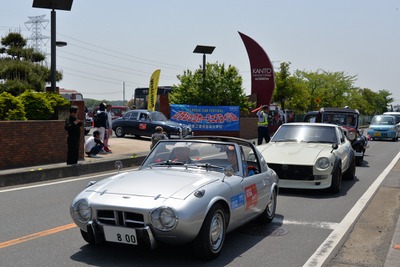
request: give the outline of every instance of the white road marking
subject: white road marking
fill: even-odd
[[[54,180],[51,182],[40,184],[30,185],[14,188],[0,190],[0,193],[16,191],[24,190],[33,188],[37,188],[42,187],[54,185],[67,183],[79,181],[83,180],[92,179],[98,177],[109,175],[110,176],[116,175],[117,173],[115,170],[114,172],[107,174],[108,173],[104,173],[96,175],[89,175],[78,178],[74,178],[66,180],[58,181],[54,181]],[[122,172],[121,172],[119,173],[124,173]]]
[[[369,203],[375,194],[382,182],[386,177],[390,171],[396,164],[400,157],[400,151],[389,165],[385,169],[377,178],[372,184],[343,219],[338,226],[327,238],[319,247],[303,266],[304,267],[319,267],[323,265],[330,257],[334,253],[336,248],[343,242],[344,237],[346,237],[352,226]]]
[[[338,228],[339,223],[329,222],[317,222],[319,221],[314,222],[296,221],[287,220],[283,220],[282,223],[284,225],[290,225],[288,224],[297,225],[310,226],[316,228],[332,230],[334,230]],[[276,222],[275,220],[274,218],[274,222]]]

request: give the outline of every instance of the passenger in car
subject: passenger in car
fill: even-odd
[[[190,157],[190,148],[188,147],[177,147],[172,150],[170,159],[174,162],[190,163],[192,161]]]
[[[233,169],[236,175],[239,171],[238,163],[237,159],[235,147],[231,145],[228,145],[226,149],[226,153],[228,161],[230,165]]]

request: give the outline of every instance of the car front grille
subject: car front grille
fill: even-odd
[[[144,227],[144,218],[142,214],[137,213],[120,211],[110,210],[98,210],[97,213],[97,220],[102,224],[107,225],[118,226],[122,226],[132,228],[137,228]]]
[[[275,171],[278,175],[279,179],[292,180],[302,180],[313,181],[314,179],[313,171],[313,167],[311,166],[293,165],[279,164],[268,164],[269,167]]]

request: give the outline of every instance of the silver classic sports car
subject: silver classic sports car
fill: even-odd
[[[107,241],[155,248],[158,243],[175,244],[191,244],[197,256],[207,259],[216,258],[220,253],[227,233],[256,218],[263,223],[270,223],[275,215],[279,181],[275,172],[269,168],[263,157],[251,142],[242,139],[226,137],[207,137],[203,136],[176,140],[161,140],[155,145],[138,170],[123,172],[98,182],[92,182],[72,201],[70,212],[73,220],[79,226],[83,239],[92,245]]]
[[[345,136],[342,128],[336,125],[321,123],[288,123],[282,125],[274,135],[269,143],[257,147],[266,160],[269,166],[276,171],[280,179],[280,187],[284,188],[313,189],[327,189],[333,193],[337,193],[341,190],[342,177],[349,180],[354,179],[356,170],[355,163],[355,155],[350,142]]]

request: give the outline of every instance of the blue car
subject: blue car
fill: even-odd
[[[395,117],[390,115],[375,115],[371,121],[368,131],[368,136],[369,136],[371,140],[389,140],[396,141],[398,137],[398,127],[395,123]]]

